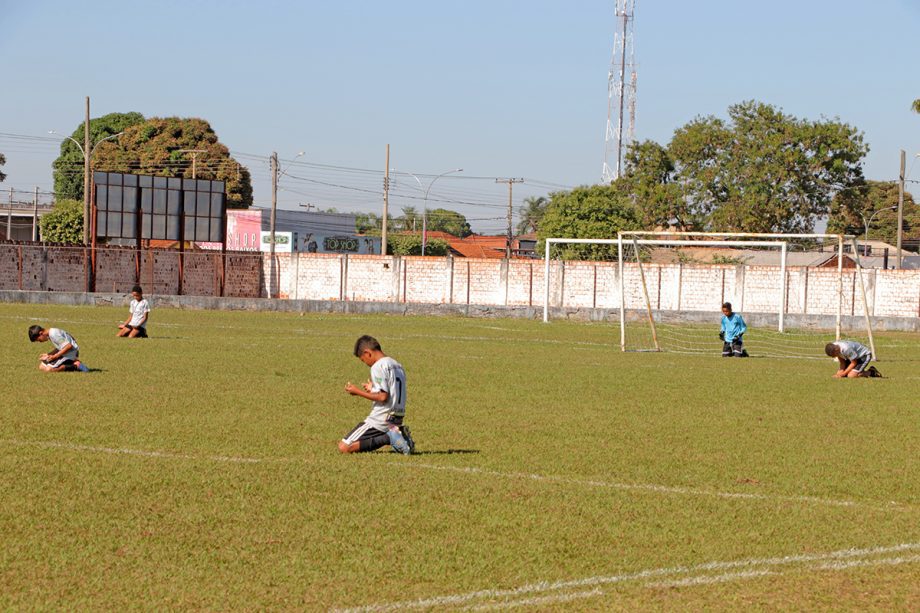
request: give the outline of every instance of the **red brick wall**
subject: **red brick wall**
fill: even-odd
[[[96,291],[128,294],[136,283],[136,250],[131,248],[117,247],[109,247],[102,249],[96,248]],[[70,291],[83,291],[82,287]]]

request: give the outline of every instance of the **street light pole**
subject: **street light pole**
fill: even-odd
[[[422,254],[424,257],[427,241],[427,199],[430,191],[434,183],[440,178],[446,175],[463,171],[462,167],[457,169],[450,170],[436,176],[430,183],[425,193],[424,199],[423,218],[422,243]]]
[[[895,206],[888,207],[877,210],[871,214],[867,221],[865,216],[861,212],[860,215],[864,221],[865,233],[864,244],[866,245],[865,249],[868,249],[869,232],[869,228],[874,217],[879,213],[886,210],[897,210],[899,206],[895,205]],[[866,252],[864,255],[868,255]]]
[[[81,145],[79,141],[69,136],[63,137],[74,143],[78,148],[84,158],[84,213],[83,217],[84,223],[84,243],[88,245],[91,240],[90,232],[91,206],[91,160],[95,151],[101,143],[117,138],[125,132],[120,132],[101,139],[94,145],[90,149],[89,142],[89,133],[87,127],[84,131],[84,145]],[[59,133],[54,130],[49,130],[48,133],[63,136]],[[87,114],[88,110],[88,97],[87,99]],[[88,126],[88,114],[86,124]]]

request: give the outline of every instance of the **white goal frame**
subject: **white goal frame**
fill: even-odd
[[[852,242],[863,307],[870,346],[873,356],[877,357],[868,309],[861,264],[854,236],[841,234],[740,233],[683,232],[650,231],[620,231],[615,239],[548,238],[545,242],[544,303],[543,322],[549,322],[550,275],[552,245],[578,244],[617,245],[618,273],[620,288],[620,302],[619,309],[621,350],[626,351],[625,327],[626,321],[625,306],[624,243],[637,245],[706,246],[711,247],[726,246],[771,247],[780,249],[781,260],[780,264],[781,278],[781,296],[778,317],[778,330],[781,334],[785,329],[786,279],[788,239],[831,239],[837,243],[837,303],[835,323],[835,339],[840,340],[843,305],[843,266],[844,244],[847,240]],[[639,266],[645,296],[647,312],[654,339],[656,333],[641,261]],[[764,240],[731,240],[740,238]],[[724,240],[705,240],[715,238]]]

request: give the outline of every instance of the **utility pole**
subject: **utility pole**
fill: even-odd
[[[901,270],[902,264],[902,245],[903,223],[903,208],[905,184],[906,151],[902,149],[900,153],[899,193],[897,220],[897,269]]]
[[[197,178],[197,154],[202,153],[207,153],[207,150],[193,149],[179,149],[178,152],[191,154],[192,160],[192,178],[195,179]]]
[[[85,104],[84,141],[84,212],[83,217],[84,233],[84,244],[90,244],[91,199],[91,176],[90,161],[91,153],[90,130],[90,97],[86,95]]]
[[[38,187],[36,186],[34,190],[33,205],[32,237],[33,242],[38,242]]]
[[[7,223],[6,236],[7,240],[11,240],[11,233],[12,213],[13,205],[14,191],[12,187],[10,187],[9,202],[9,206],[7,218]]]
[[[270,221],[270,267],[271,277],[269,281],[268,294],[269,299],[273,297],[272,285],[274,281],[275,259],[275,236],[276,220],[277,198],[277,191],[279,167],[277,152],[272,152],[271,159],[272,188]]]
[[[386,255],[387,249],[387,230],[388,208],[389,176],[390,145],[386,144],[386,160],[384,184],[383,215],[382,219],[381,240],[381,255]]]
[[[512,225],[513,205],[512,194],[513,184],[517,183],[521,183],[525,180],[522,178],[510,178],[506,179],[495,179],[496,183],[508,183],[508,202],[507,225],[506,254],[506,258],[511,259],[513,235]]]

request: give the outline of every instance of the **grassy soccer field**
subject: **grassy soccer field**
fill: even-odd
[[[822,360],[721,360],[718,338],[711,357],[619,352],[617,330],[611,325],[483,319],[340,316],[153,310],[148,341],[114,338],[126,309],[2,304],[0,308],[0,393],[0,609],[450,609],[516,606],[531,609],[918,608],[920,598],[920,336],[889,334],[877,338],[885,379],[833,380],[834,363]],[[335,443],[368,413],[369,402],[344,394],[344,383],[365,381],[368,369],[350,353],[356,336],[372,333],[408,371],[408,417],[420,454],[408,457],[386,452],[341,457]],[[50,345],[29,344],[25,329],[34,322],[62,327],[74,335],[92,373],[39,373],[36,357]]]

